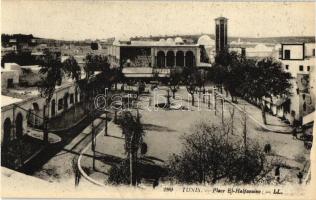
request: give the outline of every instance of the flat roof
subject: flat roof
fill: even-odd
[[[16,98],[8,96],[2,95],[1,96],[1,107],[5,106],[19,102],[21,102],[23,99]]]
[[[135,40],[137,41],[131,41],[130,43],[126,44],[127,43],[123,43],[115,44],[114,42],[113,46],[130,47],[197,47],[200,45],[198,44],[185,44],[187,43],[182,44],[178,44],[174,42],[171,43],[158,41],[141,41]]]

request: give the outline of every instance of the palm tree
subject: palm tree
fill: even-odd
[[[45,56],[39,61],[41,69],[40,69],[39,73],[44,75],[41,79],[41,81],[38,87],[39,91],[41,95],[42,96],[46,98],[46,105],[44,105],[43,112],[43,123],[44,137],[44,141],[47,142],[48,140],[47,124],[46,115],[46,107],[47,109],[47,115],[50,102],[55,91],[56,86],[61,84],[64,73],[63,70],[63,66],[60,60],[60,58],[58,54],[53,52],[45,51]]]
[[[63,64],[63,69],[66,75],[74,80],[75,80],[75,90],[77,90],[79,83],[79,82],[81,78],[81,71],[80,67],[77,62],[73,56],[71,56],[65,60],[62,64]],[[76,115],[76,105],[74,105],[74,118]]]
[[[132,185],[136,185],[136,182],[137,178],[135,174],[136,169],[135,164],[137,164],[137,153],[141,146],[143,142],[143,138],[144,132],[142,125],[140,121],[140,116],[138,110],[137,111],[137,115],[138,116],[134,117],[131,112],[127,111],[123,112],[120,125],[125,136],[125,151],[127,152],[129,160],[130,168],[130,184]]]

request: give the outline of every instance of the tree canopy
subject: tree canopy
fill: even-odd
[[[246,147],[242,145],[241,138],[237,138],[236,136],[229,135],[229,139],[227,139],[230,129],[224,125],[220,126],[204,122],[197,122],[192,128],[192,134],[188,135],[183,138],[183,142],[184,148],[180,154],[171,156],[169,160],[169,177],[174,181],[178,183],[194,184],[199,183],[208,183],[213,184],[219,181],[234,183],[250,183],[258,181],[266,170],[267,162],[263,151],[256,143],[249,143]]]
[[[249,59],[235,52],[222,52],[217,55],[215,60],[216,62],[210,71],[208,77],[214,84],[223,86],[229,92],[234,102],[235,97],[239,96],[247,98],[259,99],[266,98],[278,97],[282,98],[288,96],[290,93],[291,87],[291,74],[283,70],[282,63],[273,58],[269,57],[258,60],[253,59]],[[264,105],[262,105],[263,122],[266,123]]]

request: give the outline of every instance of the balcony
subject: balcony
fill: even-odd
[[[135,78],[140,77],[152,77],[156,76],[161,77],[169,77],[170,73],[170,69],[168,68],[160,68],[142,67],[125,67],[127,68],[123,68],[123,74],[127,77],[131,77]]]

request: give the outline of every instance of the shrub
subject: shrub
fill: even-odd
[[[129,184],[130,182],[129,175],[130,177],[129,166],[129,162],[126,158],[126,160],[124,160],[120,163],[118,165],[114,165],[110,168],[109,173],[109,177],[108,179],[109,183],[117,185],[124,184]]]
[[[265,155],[262,148],[259,145],[248,142],[246,146],[242,144],[241,140],[236,136],[228,135],[226,127],[211,125],[205,122],[200,122],[192,128],[193,133],[184,137],[184,149],[180,154],[171,156],[168,163],[169,173],[169,178],[175,182],[192,184],[201,183],[210,183],[214,184],[220,180],[231,183],[246,183],[255,182],[259,179],[261,174],[264,170],[266,163]]]

